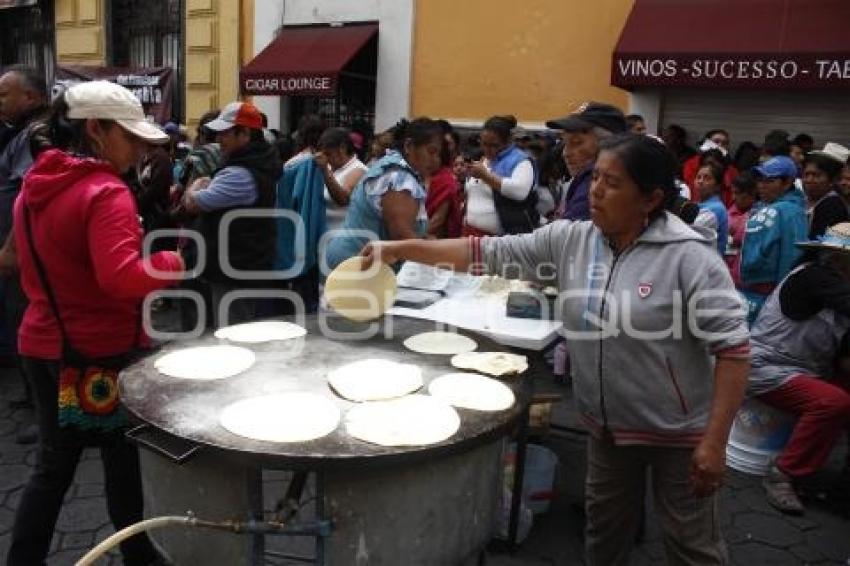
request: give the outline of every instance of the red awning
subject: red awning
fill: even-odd
[[[850,18],[850,0],[694,0],[684,3],[679,0],[636,0],[614,52],[611,79],[613,85],[626,88],[649,86],[770,87],[823,88],[850,87],[850,34],[846,31]]]
[[[378,25],[369,23],[337,26],[285,27],[277,38],[240,71],[240,86],[242,94],[261,95],[304,95],[329,96],[335,93],[340,72],[378,32]]]

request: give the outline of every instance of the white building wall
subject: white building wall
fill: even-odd
[[[324,24],[377,21],[379,26],[375,129],[380,131],[392,126],[400,117],[408,117],[411,97],[411,68],[413,41],[414,0],[255,0],[255,15],[254,48],[256,55],[272,41],[282,25]],[[255,97],[256,104],[269,118],[270,127],[289,129],[287,124],[282,123],[282,97]]]
[[[639,114],[643,116],[647,128],[647,132],[653,134],[660,134],[659,127],[661,123],[661,112],[662,94],[660,90],[654,89],[637,89],[629,93],[629,107],[627,113]]]
[[[276,36],[283,23],[284,5],[284,0],[255,0],[254,35],[254,52],[255,56],[265,48]],[[254,96],[253,101],[259,109],[267,115],[269,122],[269,127],[281,129],[285,125],[281,121],[281,97],[275,96]]]

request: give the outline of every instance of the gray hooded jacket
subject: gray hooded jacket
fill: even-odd
[[[698,443],[707,424],[714,388],[714,352],[733,350],[743,357],[748,356],[748,333],[743,303],[710,236],[697,232],[674,215],[668,213],[653,222],[631,246],[617,255],[593,222],[557,221],[530,234],[473,240],[473,255],[490,273],[551,283],[553,276],[560,293],[556,312],[564,323],[578,409],[594,435],[610,434],[618,444],[692,446]]]
[[[760,395],[779,388],[797,374],[829,379],[833,377],[833,365],[838,353],[842,338],[850,329],[850,317],[832,308],[823,308],[813,315],[801,320],[794,320],[783,312],[780,296],[784,287],[791,277],[807,268],[810,264],[803,264],[791,272],[767,299],[752,329],[752,365],[748,386],[748,395]]]

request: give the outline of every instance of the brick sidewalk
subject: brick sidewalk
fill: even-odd
[[[743,566],[770,564],[833,564],[850,565],[850,522],[840,516],[840,503],[825,490],[823,494],[815,484],[805,517],[795,518],[784,516],[771,508],[764,498],[758,478],[730,472],[728,486],[723,488],[721,510],[723,529],[733,563]],[[579,503],[583,456],[582,439],[574,434],[553,434],[542,440],[557,452],[562,462],[558,476],[558,496],[548,513],[538,516],[528,538],[515,555],[490,555],[486,564],[496,566],[582,564],[581,534],[583,522]],[[60,515],[49,561],[50,566],[70,565],[85,552],[112,532],[106,513],[101,466],[96,452],[89,450],[85,454]],[[15,509],[35,458],[35,446],[19,446],[14,441],[16,432],[33,418],[29,411],[10,411],[7,400],[20,393],[18,379],[10,370],[3,370],[0,374],[0,561],[5,560]],[[650,514],[645,542],[635,551],[633,562],[637,565],[664,563],[659,528]],[[836,473],[837,465],[833,465],[822,476],[822,485],[829,485]],[[555,416],[555,421],[568,419],[561,407]],[[547,387],[568,395],[568,388]],[[108,564],[120,564],[120,559],[113,555]]]

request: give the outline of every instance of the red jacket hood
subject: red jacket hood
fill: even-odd
[[[94,173],[104,173],[114,176],[119,183],[120,181],[111,165],[89,158],[76,157],[60,150],[50,149],[40,154],[25,178],[22,187],[22,194],[28,206],[35,210],[41,209],[57,195],[66,190],[82,179]]]

